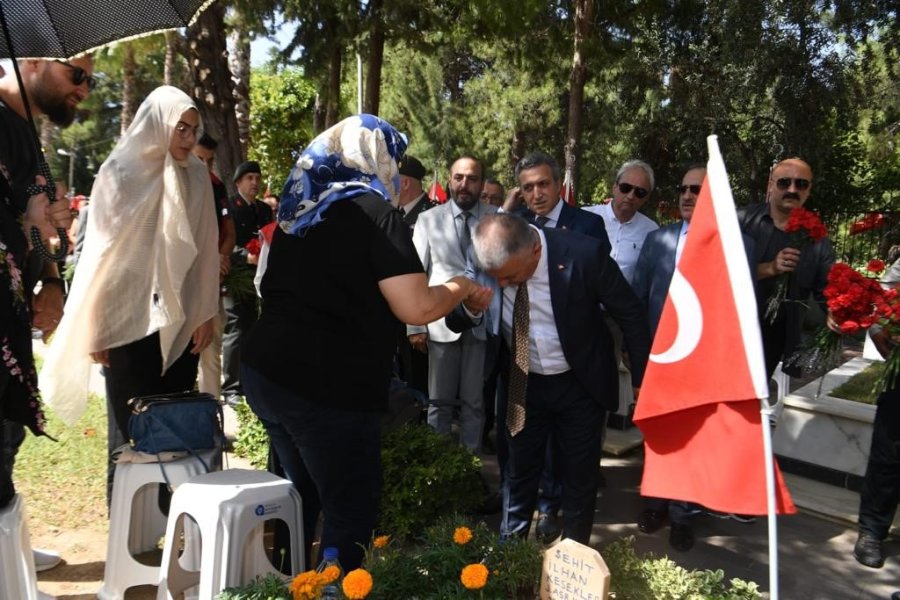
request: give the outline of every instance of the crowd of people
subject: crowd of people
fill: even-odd
[[[435,204],[424,191],[425,166],[406,152],[408,139],[376,115],[353,115],[322,133],[303,150],[279,198],[263,193],[260,164],[250,161],[240,164],[231,179],[238,192],[231,198],[213,169],[217,141],[202,133],[200,114],[189,96],[174,87],[159,87],[148,96],[100,169],[79,224],[83,244],[65,305],[57,265],[28,247],[32,226],[44,240],[72,223],[62,189],[48,188],[22,100],[60,126],[67,126],[92,87],[91,59],[22,62],[23,88],[11,77],[0,78],[0,157],[3,203],[0,284],[5,369],[0,372],[1,509],[13,499],[13,466],[26,426],[40,436],[44,421],[31,352],[31,327],[55,335],[47,354],[40,387],[57,412],[71,420],[84,408],[92,362],[104,366],[110,455],[128,439],[128,398],[195,388],[236,404],[244,397],[270,434],[272,456],[303,497],[306,557],[322,514],[321,544],[338,548],[344,568],[355,569],[376,524],[380,494],[380,414],[387,410],[392,377],[398,377],[427,401],[425,421],[443,435],[457,422],[459,443],[474,454],[496,451],[501,473],[500,491],[484,500],[502,510],[501,536],[527,536],[537,509],[536,536],[547,543],[561,535],[588,544],[602,475],[599,464],[607,415],[619,409],[619,370],[628,368],[636,402],[653,337],[705,178],[704,165],[687,166],[677,192],[680,220],[662,228],[640,211],[655,189],[654,169],[642,160],[627,160],[615,175],[609,200],[582,210],[562,201],[559,164],[545,152],[533,152],[518,161],[511,190],[489,177],[480,159],[464,153],[449,166],[448,202]],[[799,250],[784,228],[791,211],[806,204],[814,186],[811,165],[792,157],[771,169],[765,202],[738,211],[748,263],[755,276],[767,376],[798,347],[808,298],[824,304],[823,289],[836,253],[827,237]],[[884,538],[900,493],[895,385],[879,406],[879,470],[863,503],[857,559],[870,566],[882,566]],[[670,522],[670,544],[686,552],[694,545],[692,518],[703,508],[677,499],[647,498],[638,518],[639,529],[650,534]],[[762,310],[782,274],[791,274],[786,300],[771,319]],[[261,299],[233,288],[238,279],[256,279]],[[38,567],[59,560],[51,552],[36,553]]]

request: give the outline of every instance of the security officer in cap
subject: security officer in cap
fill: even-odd
[[[226,318],[223,339],[223,365],[224,379],[222,388],[224,399],[233,406],[243,394],[239,381],[240,345],[242,335],[256,322],[258,315],[257,301],[252,282],[255,273],[258,256],[247,249],[247,244],[258,237],[260,228],[273,221],[272,209],[265,203],[256,199],[260,191],[261,173],[259,162],[247,161],[238,166],[233,177],[238,193],[229,200],[229,209],[236,231],[236,245],[231,258],[232,272],[230,279],[248,278],[250,293],[235,294],[235,290],[227,290],[223,302]]]
[[[426,173],[426,169],[419,160],[412,156],[408,155],[402,158],[398,166],[400,177],[400,192],[397,207],[400,211],[404,221],[409,225],[411,233],[420,214],[434,206],[423,189],[422,180]]]

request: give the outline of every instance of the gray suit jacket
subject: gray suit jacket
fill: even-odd
[[[429,285],[440,285],[455,276],[466,274],[467,258],[462,252],[452,209],[453,201],[449,200],[445,203],[420,214],[413,233],[413,241],[428,277]],[[427,325],[427,333],[432,341],[448,343],[458,340],[461,335],[448,329],[442,318]],[[470,211],[474,217],[471,227],[483,216],[495,213],[498,208],[478,201]],[[408,335],[425,332],[426,328],[409,326]],[[472,332],[480,339],[484,339],[484,330]]]

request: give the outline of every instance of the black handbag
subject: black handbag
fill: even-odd
[[[129,438],[133,450],[159,456],[161,452],[187,452],[199,460],[208,473],[210,468],[198,453],[202,450],[224,449],[224,418],[222,406],[211,394],[194,392],[177,393],[135,397],[127,401],[132,413],[129,419]],[[160,466],[167,484],[168,480],[160,460]]]

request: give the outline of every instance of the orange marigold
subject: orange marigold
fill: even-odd
[[[292,595],[293,600],[315,600],[320,594],[322,585],[320,581],[319,574],[315,570],[310,570],[297,575],[292,581],[289,588]]]
[[[386,547],[388,544],[390,539],[388,535],[383,535],[375,538],[373,542],[373,546],[378,549]]]
[[[336,565],[328,565],[320,574],[319,581],[324,585],[329,584],[337,580],[340,575],[340,568]]]
[[[470,590],[480,590],[486,585],[489,573],[486,566],[479,563],[466,565],[461,571],[460,580],[465,587]]]
[[[361,600],[367,597],[373,586],[373,580],[371,575],[364,569],[359,568],[347,573],[343,580],[342,585],[343,591],[348,600]]]
[[[455,529],[453,536],[454,542],[460,545],[466,544],[472,539],[473,535],[471,530],[467,527],[463,526]]]

